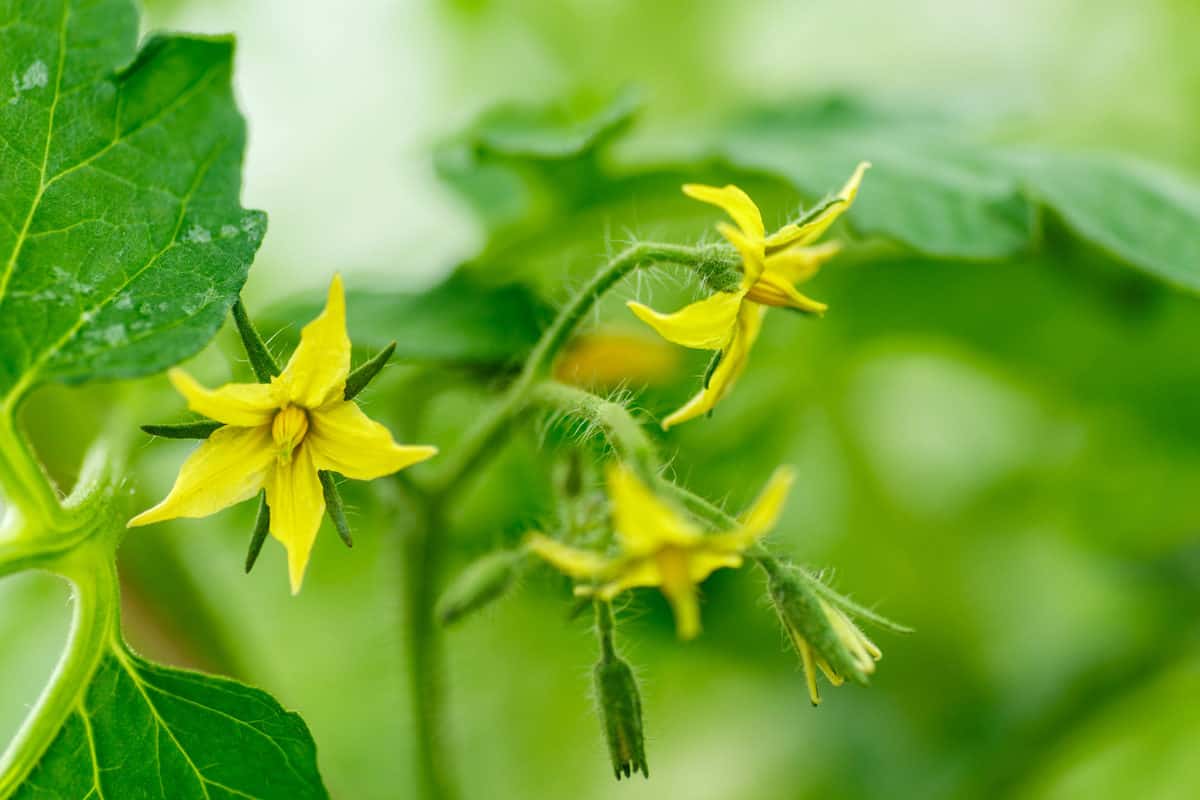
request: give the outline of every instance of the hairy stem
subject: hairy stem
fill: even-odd
[[[537,384],[532,394],[531,401],[553,411],[577,418],[598,428],[603,434],[620,460],[635,468],[648,481],[655,481],[658,467],[658,460],[653,443],[626,407],[620,403],[612,401],[580,388],[550,380]]]
[[[649,265],[670,263],[695,268],[703,277],[737,268],[738,256],[725,245],[689,247],[668,244],[642,243],[630,247],[609,261],[567,302],[533,348],[520,374],[493,406],[467,433],[427,484],[421,504],[422,518],[404,550],[409,591],[405,638],[409,649],[411,690],[416,716],[422,795],[439,800],[455,796],[443,742],[442,708],[444,703],[441,681],[445,653],[434,622],[442,542],[446,539],[445,508],[454,495],[497,448],[529,406],[537,386],[550,374],[555,358],[598,300],[633,270]]]

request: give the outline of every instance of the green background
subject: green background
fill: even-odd
[[[871,688],[830,689],[815,710],[753,572],[720,572],[704,585],[704,637],[681,645],[660,596],[640,593],[619,611],[623,649],[642,677],[651,780],[614,783],[589,693],[595,646],[586,622],[568,620],[567,586],[548,571],[530,572],[517,592],[447,633],[450,746],[464,797],[524,798],[1193,797],[1200,793],[1197,639],[1200,404],[1193,340],[1200,304],[1072,239],[1053,214],[1038,228],[1037,246],[968,261],[926,258],[871,240],[872,209],[921,208],[929,194],[881,198],[867,173],[857,247],[809,288],[832,309],[821,323],[772,312],[746,377],[712,420],[689,423],[663,442],[683,483],[739,509],[779,462],[795,463],[801,475],[774,543],[814,567],[835,567],[837,588],[918,630],[911,636],[877,635],[885,655]],[[675,194],[682,180],[738,181],[755,191],[770,225],[812,197],[778,178],[703,159],[703,131],[747,106],[806,107],[795,99],[839,92],[900,113],[941,116],[952,130],[1006,152],[1038,147],[1140,155],[1193,180],[1200,171],[1200,12],[1189,2],[1059,2],[582,3],[460,2],[443,4],[210,2],[150,3],[149,27],[238,34],[237,88],[250,127],[243,206],[268,210],[271,226],[246,288],[252,311],[324,284],[339,269],[352,290],[420,290],[481,251],[472,273],[499,284],[519,279],[555,303],[612,249],[637,236],[691,241],[709,235],[715,215]],[[253,504],[213,517],[134,531],[122,552],[126,624],[133,645],[162,661],[231,675],[268,690],[309,722],[331,794],[353,799],[408,797],[414,749],[400,630],[404,503],[385,484],[346,487],[358,544],[347,552],[326,526],[301,597],[287,596],[282,550],[270,543],[252,577],[240,574]],[[475,208],[434,174],[436,146],[497,101],[545,101],[582,88],[601,94],[637,83],[643,111],[607,165],[659,164],[619,184],[581,169],[484,185]],[[553,510],[538,430],[515,439],[459,507],[450,546],[452,569],[550,518]],[[47,577],[0,582],[0,733],[13,732],[56,657],[67,625],[66,589]],[[136,422],[179,419],[181,406],[161,378],[129,384],[41,390],[25,418],[54,474],[68,482],[104,408],[119,405]],[[449,446],[481,404],[476,371],[435,380],[421,366],[394,367],[364,395],[365,408],[407,440]],[[133,439],[138,507],[162,495],[191,444]],[[625,285],[604,309],[605,321],[637,333],[618,301],[635,296],[677,303],[668,274]],[[248,373],[228,333],[189,366],[212,383]],[[687,394],[705,359],[686,356],[672,385],[637,401],[659,419]],[[832,190],[844,174],[819,147],[799,175]],[[350,301],[351,326],[370,338],[386,311]]]

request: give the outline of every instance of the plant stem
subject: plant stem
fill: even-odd
[[[607,263],[565,305],[532,350],[520,374],[493,406],[465,435],[457,447],[441,461],[442,467],[428,482],[420,504],[422,516],[404,551],[409,591],[405,638],[409,650],[411,690],[416,719],[421,789],[424,797],[441,800],[455,796],[444,746],[442,678],[445,658],[434,617],[442,546],[446,536],[445,510],[453,496],[489,457],[527,408],[537,385],[551,372],[556,356],[599,299],[633,270],[650,264],[669,263],[692,267],[705,276],[736,268],[739,261],[735,252],[723,245],[688,247],[669,244],[641,243],[628,248]],[[396,481],[404,489],[406,481]]]
[[[0,411],[0,488],[6,500],[18,510],[26,525],[25,530],[32,532],[33,523],[51,531],[60,531],[71,527],[71,515],[66,512],[52,483],[33,454],[25,437],[18,431],[14,411]]]
[[[648,481],[656,480],[658,460],[653,443],[626,407],[620,403],[608,400],[589,391],[555,381],[549,380],[538,383],[532,394],[532,402],[561,413],[577,417],[599,428],[620,460],[632,466]]]
[[[420,796],[429,800],[449,800],[457,795],[449,770],[444,744],[446,735],[443,718],[444,650],[433,612],[437,597],[437,577],[440,571],[441,549],[436,543],[444,533],[444,514],[437,500],[429,499],[419,505],[421,515],[409,537],[405,551],[407,590],[406,627],[411,701],[414,711]]]
[[[46,688],[0,761],[0,798],[9,797],[22,783],[58,735],[65,722],[74,711],[94,672],[107,650],[108,642],[117,628],[119,609],[119,590],[112,555],[105,544],[98,542],[77,549],[66,555],[53,569],[72,583],[75,607],[68,644]]]

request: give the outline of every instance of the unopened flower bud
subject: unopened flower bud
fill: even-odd
[[[440,598],[437,608],[437,616],[443,624],[449,625],[482,608],[503,596],[515,582],[525,557],[525,552],[521,550],[501,550],[486,555],[469,564],[451,583]]]
[[[595,667],[594,672],[597,699],[599,704],[615,776],[619,780],[640,771],[648,778],[648,768],[645,757],[640,694],[632,670],[626,662],[611,652],[605,652]]]
[[[811,701],[816,706],[820,701],[815,672],[819,669],[834,686],[840,686],[846,678],[865,686],[881,655],[880,649],[850,620],[846,613],[808,586],[798,573],[775,562],[763,562],[768,574],[768,587],[771,599],[789,639],[802,661]]]

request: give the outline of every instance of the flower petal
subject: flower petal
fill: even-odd
[[[766,272],[777,275],[782,279],[792,284],[801,283],[810,279],[818,272],[821,266],[839,253],[843,245],[837,241],[830,241],[819,245],[810,247],[802,246],[794,246],[767,256],[765,264]]]
[[[305,442],[311,449],[314,463],[319,470],[329,470],[355,480],[369,480],[390,474],[431,457],[439,451],[434,446],[405,446],[397,444],[386,427],[370,418],[352,401],[342,401],[311,411],[309,415],[310,426]]]
[[[689,546],[702,535],[696,526],[656,496],[637,476],[631,469],[617,462],[610,462],[606,471],[607,490],[611,501],[614,527],[625,555],[635,557],[647,554],[669,545]]]
[[[789,224],[778,230],[765,240],[768,251],[776,250],[794,245],[804,245],[810,243],[820,237],[842,213],[849,209],[855,199],[865,172],[871,165],[866,161],[859,163],[851,177],[834,198],[827,202],[814,214],[798,223]]]
[[[735,531],[705,536],[705,543],[726,551],[740,552],[762,537],[775,526],[786,502],[787,496],[794,479],[794,470],[786,465],[777,468],[756,500],[740,517],[741,526]]]
[[[749,352],[758,336],[765,307],[754,303],[745,303],[739,312],[734,335],[723,352],[720,361],[705,386],[682,407],[663,420],[662,425],[664,430],[704,414],[713,409],[729,390],[742,372],[748,359]]]
[[[661,590],[671,605],[675,618],[678,637],[685,640],[693,638],[700,632],[700,610],[696,582],[692,579],[689,553],[677,548],[669,548],[659,552],[655,558],[661,579]]]
[[[128,526],[133,527],[179,517],[203,517],[254,496],[263,485],[275,454],[269,427],[223,427],[214,432],[184,463],[171,491],[162,502],[129,520]]]
[[[325,502],[317,471],[312,458],[311,450],[306,441],[296,448],[287,462],[277,459],[265,482],[267,504],[270,510],[270,534],[285,546],[288,554],[289,577],[292,593],[297,594],[300,590],[313,545],[325,510]]]
[[[175,388],[186,400],[190,410],[221,423],[242,427],[250,427],[270,424],[278,407],[270,385],[230,383],[213,390],[207,389],[181,369],[173,368],[168,373],[168,377]]]
[[[796,290],[793,284],[775,273],[767,270],[762,273],[746,295],[747,299],[753,302],[776,307],[789,308],[812,314],[822,314],[829,308],[826,304],[812,299]]]
[[[742,284],[743,288],[750,287],[762,272],[765,266],[765,246],[762,239],[751,239],[747,237],[738,229],[724,222],[717,224],[718,231],[737,249],[743,260],[743,277]]]
[[[346,331],[344,290],[340,275],[335,275],[330,287],[326,306],[319,316],[302,329],[300,343],[282,373],[275,381],[284,388],[290,401],[308,409],[316,409],[328,403],[342,400],[350,365],[351,344]]]
[[[707,540],[712,537],[706,537],[703,545],[692,551],[689,558],[689,575],[691,580],[697,584],[703,581],[717,569],[726,568],[739,568],[744,561],[738,553],[709,549]]]
[[[614,563],[592,551],[574,548],[539,533],[534,533],[527,538],[527,546],[537,555],[568,576],[578,579],[594,579],[609,573]]]
[[[740,188],[731,184],[721,188],[698,184],[687,184],[682,187],[684,194],[692,198],[720,207],[731,217],[745,235],[752,240],[762,240],[765,235],[765,230],[759,209],[750,197]]]
[[[634,301],[627,302],[627,306],[641,319],[668,341],[690,348],[713,350],[721,349],[727,344],[732,333],[744,292],[718,292],[708,298],[693,303],[674,313],[664,314]]]

